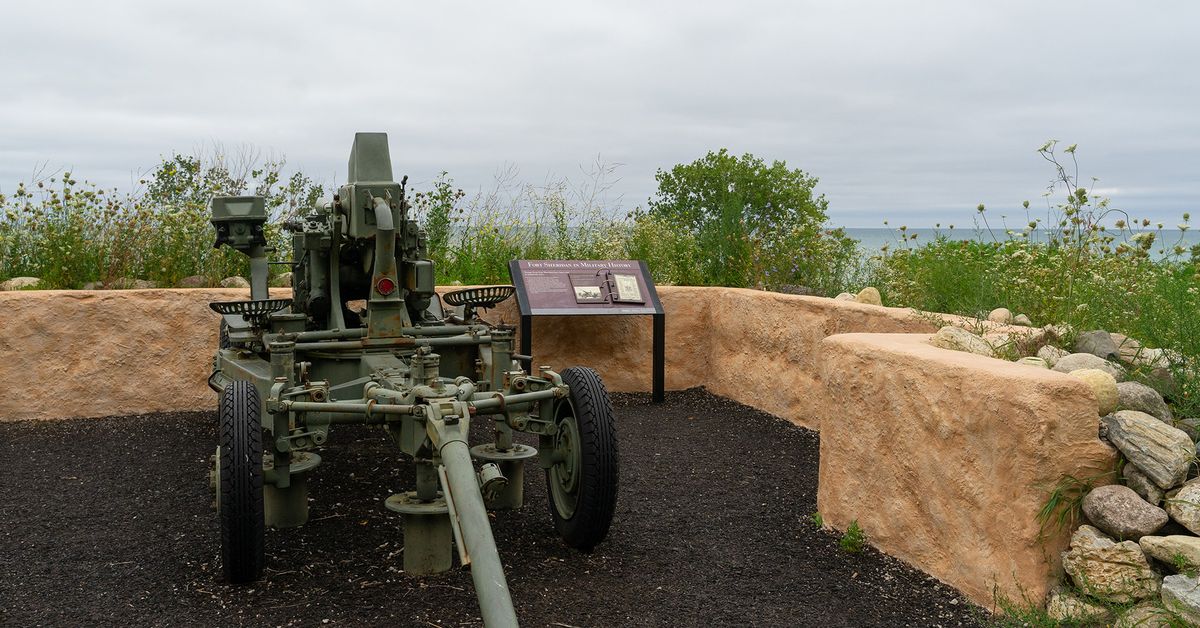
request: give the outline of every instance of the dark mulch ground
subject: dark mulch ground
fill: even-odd
[[[207,483],[208,458],[216,440],[212,414],[188,413],[71,421],[0,423],[0,623],[15,625],[226,625],[479,625],[469,573],[460,570],[419,580],[401,573],[399,519],[381,504],[389,493],[409,488],[408,472],[382,434],[365,428],[338,427],[311,482],[312,520],[301,530],[267,532],[268,570],[265,581],[251,587],[228,587],[219,581],[216,520]],[[526,626],[735,626],[957,626],[978,624],[980,612],[947,587],[871,549],[854,556],[839,549],[837,536],[816,529],[808,518],[815,509],[818,434],[698,390],[671,394],[660,407],[640,395],[617,395],[622,466],[619,502],[612,532],[591,556],[561,546],[554,536],[541,475],[529,465],[526,509],[497,515],[494,524],[519,617]]]

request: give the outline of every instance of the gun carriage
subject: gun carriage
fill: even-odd
[[[461,564],[470,567],[484,622],[489,626],[516,625],[516,617],[486,509],[511,509],[523,506],[524,464],[533,458],[545,474],[551,514],[557,532],[568,545],[588,552],[605,538],[612,518],[617,491],[617,446],[612,406],[600,377],[588,367],[532,370],[532,358],[514,353],[514,328],[485,322],[478,312],[513,296],[512,286],[475,287],[438,296],[424,233],[409,214],[405,179],[394,182],[386,133],[358,133],[350,155],[348,181],[333,198],[283,226],[292,236],[292,298],[271,298],[268,292],[267,212],[261,197],[216,197],[210,202],[217,246],[228,246],[250,257],[250,300],[210,303],[221,316],[219,345],[209,383],[219,394],[219,439],[212,475],[219,515],[223,572],[228,582],[245,583],[262,577],[265,529],[303,526],[309,517],[307,478],[322,462],[318,451],[336,424],[376,424],[416,468],[413,489],[386,497],[384,506],[403,515],[404,571],[417,576],[451,569],[455,546]],[[470,422],[485,421],[494,429],[492,442],[469,445]],[[517,432],[537,435],[537,447],[513,442]]]

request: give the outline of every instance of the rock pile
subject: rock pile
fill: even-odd
[[[874,287],[868,286],[859,291],[856,295],[848,292],[839,293],[835,298],[837,300],[842,300],[878,306],[882,306],[882,300],[881,295],[878,289]]]
[[[1200,625],[1200,480],[1197,476],[1196,420],[1176,421],[1162,394],[1144,382],[1124,381],[1139,364],[1132,362],[1146,351],[1137,341],[1099,331],[1079,334],[1070,354],[1046,346],[1039,354],[1057,370],[1086,381],[1097,396],[1101,435],[1119,451],[1124,459],[1118,484],[1095,487],[1082,500],[1082,512],[1088,523],[1074,531],[1069,549],[1062,554],[1063,567],[1077,592],[1058,592],[1047,600],[1047,612],[1057,619],[1111,622],[1116,626]],[[1114,604],[1138,603],[1114,619],[1106,609]],[[1126,350],[1136,344],[1137,352]]]
[[[1200,418],[1177,418],[1160,390],[1174,391],[1168,368],[1175,357],[1166,351],[1148,348],[1132,338],[1099,330],[1078,333],[1060,326],[1014,330],[1015,317],[1005,308],[993,310],[979,335],[956,325],[943,326],[929,341],[942,348],[1013,360],[1033,368],[1048,368],[1086,382],[1096,399],[1099,435],[1119,451],[1123,460],[1117,483],[1090,489],[1079,504],[1086,522],[1073,532],[1069,547],[1060,557],[1071,587],[1052,593],[1047,600],[1047,613],[1056,620],[1121,626],[1200,625],[1200,481],[1197,458]],[[1113,606],[1130,607],[1114,617]],[[1073,339],[1064,348],[1063,338]]]

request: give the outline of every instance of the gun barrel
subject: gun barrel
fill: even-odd
[[[442,487],[448,499],[453,501],[466,550],[484,624],[489,628],[505,628],[519,626],[475,471],[466,439],[466,419],[453,426],[445,426],[445,431],[440,431],[444,438],[439,444],[447,485]]]

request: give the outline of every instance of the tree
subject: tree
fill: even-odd
[[[689,164],[676,165],[669,171],[657,170],[658,194],[649,203],[649,214],[695,237],[700,247],[700,262],[708,284],[733,286],[770,286],[808,279],[811,264],[805,264],[805,250],[822,239],[828,201],[813,192],[818,180],[799,169],[790,169],[784,161],[774,161],[768,165],[764,160],[748,153],[739,158],[723,148]]]

